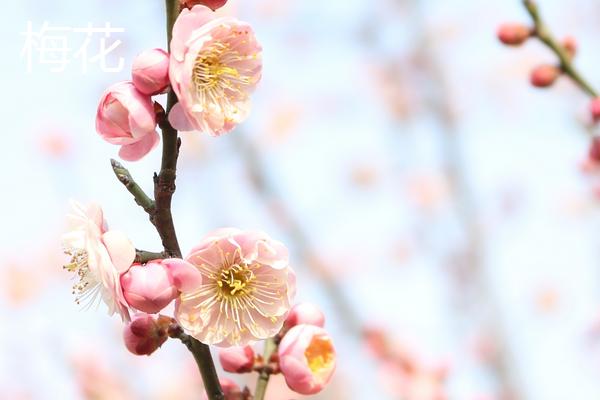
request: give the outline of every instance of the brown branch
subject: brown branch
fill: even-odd
[[[181,142],[178,136],[178,132],[172,127],[167,118],[168,113],[177,102],[176,96],[172,90],[168,95],[166,112],[158,115],[159,125],[162,131],[162,138],[163,146],[160,172],[154,175],[155,195],[155,202],[156,208],[153,218],[153,222],[161,238],[165,253],[171,256],[182,257],[173,221],[171,209],[172,197],[176,189],[175,185],[177,162]],[[182,331],[178,338],[183,342],[193,355],[199,368],[209,400],[224,400],[224,396],[210,351],[209,347]],[[167,33],[169,48],[172,35],[173,26],[178,15],[181,10],[179,0],[166,0],[167,28]]]

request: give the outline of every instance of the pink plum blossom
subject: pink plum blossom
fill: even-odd
[[[265,339],[273,336],[279,332],[290,308],[290,304],[295,293],[295,274],[289,265],[288,252],[283,244],[270,238],[262,232],[247,232],[232,228],[226,228],[215,231],[206,237],[191,251],[186,260],[191,263],[202,273],[203,281],[199,290],[182,294],[176,302],[175,317],[186,332],[205,344],[214,344],[221,347],[242,346],[257,340]]]
[[[242,347],[232,347],[219,349],[219,358],[221,365],[226,372],[237,373],[251,372],[253,369],[255,358],[255,353],[251,346],[246,346]]]
[[[281,342],[278,349],[280,368],[288,386],[297,393],[308,395],[316,394],[322,390],[330,380],[334,372],[336,364],[335,350],[331,338],[323,328],[306,324],[294,326],[286,333]]]
[[[132,80],[134,85],[142,94],[149,95],[163,94],[169,85],[169,76],[168,72],[169,64],[169,55],[164,50],[156,48],[144,51],[135,58],[132,65]]]
[[[302,324],[315,325],[313,326],[323,327],[325,322],[325,318],[323,313],[318,307],[313,304],[304,302],[294,305],[290,311],[285,322],[285,325],[288,329],[294,326]]]
[[[160,137],[156,131],[156,117],[153,104],[150,97],[139,92],[131,81],[125,81],[113,85],[106,90],[101,99],[96,116],[96,129],[99,135],[106,141],[112,144],[121,145],[119,156],[123,159],[129,161],[137,161],[154,149],[158,143]]]
[[[192,265],[181,259],[166,259],[164,260],[153,260],[144,265],[134,264],[126,273],[121,276],[121,283],[125,299],[130,306],[146,313],[157,313],[179,296],[180,291],[195,290],[199,287],[202,281],[202,276]]]
[[[164,316],[154,316],[146,314],[136,314],[130,323],[126,324],[123,333],[124,342],[127,349],[132,353],[136,355],[150,355],[162,345],[168,339],[168,329],[171,323],[174,322],[171,318]]]
[[[179,100],[169,114],[169,120],[173,127],[181,131],[201,131],[217,136],[230,131],[248,116],[250,107],[250,95],[261,78],[262,67],[261,48],[255,37],[252,29],[248,24],[229,17],[217,17],[211,9],[203,5],[196,5],[190,10],[184,9],[175,22],[171,47],[169,72],[172,88]]]
[[[63,267],[70,272],[73,272],[79,280],[73,287],[77,303],[85,302],[90,305],[99,297],[108,305],[110,315],[118,312],[124,321],[129,319],[128,307],[121,289],[120,275],[129,269],[135,257],[135,249],[127,237],[119,231],[108,230],[101,207],[95,204],[85,207],[78,203],[72,202],[73,213],[68,215],[70,231],[62,236],[62,241],[65,253],[71,257],[70,262]]]

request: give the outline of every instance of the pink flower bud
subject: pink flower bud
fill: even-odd
[[[255,354],[251,346],[246,346],[244,347],[232,347],[219,349],[219,359],[223,369],[227,372],[236,373],[252,372],[254,366]]]
[[[151,49],[143,52],[134,59],[132,67],[132,78],[134,86],[142,93],[148,95],[154,95],[164,93],[169,85],[169,56],[163,49]]]
[[[196,5],[203,5],[208,7],[212,9],[213,11],[224,6],[227,2],[227,0],[180,0],[182,6],[187,8],[191,8]]]
[[[335,369],[336,361],[335,351],[330,336],[323,328],[311,325],[296,325],[287,332],[281,341],[278,352],[280,367],[289,388],[300,394],[311,395],[320,392],[330,380]]]
[[[136,314],[131,322],[126,325],[123,332],[123,336],[126,347],[130,352],[136,355],[150,355],[162,345],[168,338],[167,330],[169,325],[175,321],[170,318],[165,316],[160,316],[156,317],[148,314]]]
[[[570,57],[572,58],[576,55],[577,49],[577,42],[575,38],[570,36],[563,38],[562,45],[563,47]]]
[[[125,299],[130,306],[138,310],[148,313],[157,313],[165,307],[173,300],[178,297],[180,291],[192,291],[200,285],[202,280],[200,272],[188,263],[178,259],[170,259],[166,260],[153,260],[145,265],[135,264],[126,273],[121,276],[121,283]]]
[[[118,155],[123,159],[129,161],[137,161],[150,152],[158,144],[159,138],[156,128],[156,118],[153,104],[150,97],[144,95],[136,89],[132,82],[127,81],[115,84],[108,88],[103,95],[97,110],[96,119],[96,129],[98,134],[109,143],[122,146]]]
[[[535,68],[532,72],[530,77],[530,81],[533,86],[542,88],[551,86],[557,79],[560,75],[561,71],[558,67],[551,65],[542,65]]]
[[[593,121],[596,122],[600,121],[600,98],[595,98],[591,101],[590,106],[590,111]]]
[[[288,329],[294,326],[302,324],[315,325],[313,326],[323,327],[325,322],[325,317],[321,310],[316,306],[310,303],[300,303],[293,306],[288,315],[284,326]]]
[[[594,162],[595,163],[600,163],[600,137],[594,137],[591,142],[588,155],[590,161]]]
[[[520,45],[526,41],[532,34],[531,28],[523,24],[517,23],[507,23],[500,26],[497,32],[497,36],[500,41],[504,44],[514,46]]]

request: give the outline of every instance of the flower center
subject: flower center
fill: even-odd
[[[198,53],[192,71],[192,82],[195,89],[196,100],[204,110],[207,104],[215,105],[223,110],[229,105],[236,101],[243,100],[247,97],[246,87],[254,83],[255,78],[252,70],[244,66],[243,60],[257,59],[257,54],[242,55],[235,47],[234,41],[239,39],[240,35],[248,33],[236,32],[231,32],[229,36],[219,41],[213,43]]]
[[[64,269],[75,274],[75,278],[79,280],[72,286],[73,291],[72,292],[76,297],[75,302],[80,305],[82,300],[89,300],[91,304],[95,298],[99,288],[99,283],[93,277],[90,271],[88,261],[88,254],[85,249],[73,248],[67,248],[63,250],[65,254],[71,257],[70,262],[63,266]]]
[[[306,349],[304,354],[307,360],[310,370],[315,374],[326,371],[330,368],[334,360],[334,349],[331,341],[329,338],[325,338],[314,336]]]
[[[217,284],[222,295],[228,297],[233,297],[247,295],[252,292],[251,283],[255,278],[254,274],[245,263],[236,263],[221,271],[221,273],[218,277]]]

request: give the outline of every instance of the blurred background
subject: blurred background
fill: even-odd
[[[252,23],[264,48],[264,73],[248,120],[227,136],[184,135],[173,212],[184,254],[208,231],[225,226],[264,230],[289,246],[299,279],[297,300],[314,302],[324,309],[338,350],[338,370],[330,386],[314,399],[489,400],[600,399],[600,343],[599,178],[583,168],[592,129],[587,118],[587,98],[564,78],[549,91],[530,88],[527,78],[532,67],[555,58],[536,41],[514,50],[501,46],[494,36],[499,23],[529,20],[518,0],[491,3],[471,0],[331,0],[327,1],[233,0],[221,11]],[[4,29],[1,103],[3,134],[0,251],[0,399],[199,399],[202,388],[193,358],[181,344],[171,340],[149,358],[130,355],[122,345],[120,320],[107,317],[105,307],[83,311],[75,304],[59,243],[70,199],[102,204],[110,227],[126,232],[138,248],[158,252],[161,242],[143,212],[114,177],[109,162],[119,149],[101,140],[94,130],[95,109],[105,87],[129,77],[132,58],[146,48],[166,47],[163,0],[20,1],[6,3],[0,21]],[[580,48],[575,62],[593,85],[600,85],[598,41],[600,5],[594,0],[539,0],[542,13],[557,36],[575,35]],[[126,164],[142,187],[151,192],[151,175],[160,166],[160,151],[156,150],[140,162]],[[277,376],[269,386],[269,400],[298,399]],[[119,41],[103,63],[98,55],[103,38],[107,48]],[[105,29],[107,23],[123,32],[87,32],[88,26]],[[255,375],[229,376],[253,387]]]

